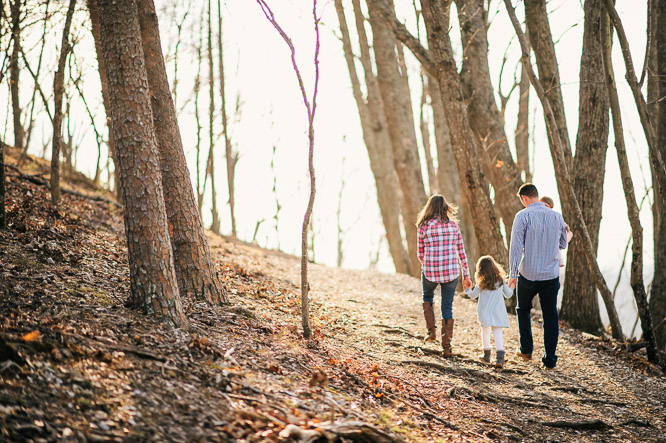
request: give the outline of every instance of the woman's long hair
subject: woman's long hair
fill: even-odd
[[[504,281],[506,274],[503,268],[490,256],[486,255],[479,258],[476,265],[475,279],[477,285],[486,290],[494,290]]]
[[[436,194],[431,196],[426,204],[420,212],[417,218],[416,226],[421,227],[430,220],[435,218],[443,221],[447,221],[449,220],[457,222],[455,215],[457,214],[458,208],[454,205],[448,203],[444,196]]]

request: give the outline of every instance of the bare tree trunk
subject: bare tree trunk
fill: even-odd
[[[423,16],[427,31],[428,41],[432,58],[428,59],[419,56],[419,47],[407,45],[422,63],[434,60],[430,68],[431,74],[437,76],[441,98],[450,134],[451,142],[463,193],[463,202],[468,204],[479,248],[478,255],[491,255],[506,267],[508,263],[508,253],[501,235],[499,225],[488,191],[487,183],[482,172],[475,138],[470,127],[461,84],[458,74],[447,29],[441,24],[448,23],[447,12],[441,3],[430,0],[422,0]]]
[[[383,0],[369,0],[379,13],[398,39],[406,45],[428,72],[437,79],[450,133],[451,141],[463,192],[463,201],[475,202],[469,206],[479,246],[479,254],[489,254],[505,266],[508,264],[508,253],[502,238],[497,217],[490,199],[487,186],[479,164],[476,142],[468,123],[466,108],[448,33],[448,14],[441,3],[428,0],[422,0],[424,21],[426,25],[430,50],[425,49],[396,18],[394,13]]]
[[[422,89],[420,106],[419,127],[420,129],[424,152],[429,186],[429,195],[439,194],[441,188],[437,181],[437,176],[435,171],[433,157],[431,152],[430,133],[430,126],[425,114],[428,96],[427,87],[427,74],[422,70],[421,75],[422,85]]]
[[[64,93],[64,77],[65,65],[67,57],[72,48],[69,42],[69,33],[76,0],[70,0],[63,32],[57,70],[54,79],[54,108],[53,127],[52,148],[51,165],[50,186],[52,203],[57,206],[60,200],[60,155],[62,139],[61,135],[63,118],[62,107],[62,101]]]
[[[100,78],[102,96],[105,112],[108,131],[108,140],[107,144],[110,156],[113,161],[114,167],[113,173],[116,191],[118,196],[120,196],[119,174],[115,159],[116,155],[115,144],[113,138],[113,130],[111,127],[111,119],[110,114],[108,85],[102,52],[99,11],[98,6],[98,0],[87,0],[87,4],[91,21],[91,27],[94,40]]]
[[[521,28],[510,0],[503,0],[510,17],[522,49],[522,61],[544,110],[549,138],[554,142],[550,147],[559,188],[563,190],[564,204],[572,209],[576,228],[585,240],[585,252],[590,268],[591,276],[600,292],[605,303],[611,326],[613,337],[619,340],[624,340],[624,336],[611,293],[600,270],[596,261],[596,256],[589,233],[575,195],[571,178],[567,168],[564,144],[561,139],[556,119],[545,91],[540,81],[533,71],[529,57],[529,48],[526,37]]]
[[[210,178],[211,184],[211,195],[212,205],[211,212],[212,216],[211,231],[219,235],[220,233],[220,221],[217,209],[217,198],[215,184],[214,151],[215,142],[214,138],[215,92],[214,70],[213,63],[212,24],[212,17],[211,0],[208,0],[208,55],[209,79],[209,151],[207,163],[207,173]]]
[[[478,252],[478,248],[473,221],[468,203],[461,192],[459,176],[451,142],[448,125],[437,78],[428,73],[428,92],[433,115],[433,119],[438,162],[436,174],[441,193],[446,196],[447,200],[460,206],[460,223],[470,270],[473,274]]]
[[[180,301],[167,222],[159,163],[159,150],[153,126],[153,118],[150,102],[150,91],[144,59],[137,9],[134,0],[99,0],[99,6],[103,56],[109,88],[109,102],[120,173],[130,270],[130,285],[131,293],[128,304],[140,307],[146,312],[182,327],[188,325]],[[121,60],[131,60],[134,62],[121,64]]]
[[[20,43],[21,45],[20,22],[21,6],[22,0],[14,0],[11,6],[12,46],[12,50],[9,61],[10,83],[10,90],[12,105],[14,136],[14,146],[22,150],[25,136],[24,129],[21,122],[21,109],[19,97],[19,86],[20,72],[18,62]]]
[[[627,71],[625,77],[632,91],[642,126],[644,130],[647,142],[652,155],[651,159],[656,162],[654,169],[656,173],[656,178],[659,183],[658,190],[662,193],[662,197],[666,199],[666,167],[660,150],[657,144],[658,140],[654,129],[649,120],[647,105],[637,80],[630,52],[629,46],[623,26],[615,8],[612,0],[603,0],[607,9],[614,27],[616,29]]]
[[[154,126],[159,148],[163,192],[179,290],[181,297],[190,297],[206,301],[211,304],[219,304],[227,301],[212,260],[202,223],[199,216],[183,148],[182,140],[179,128],[162,53],[158,21],[153,0],[136,0],[140,23],[144,54],[149,84]]]
[[[272,12],[264,0],[257,0],[265,15],[281,36],[290,49],[292,65],[297,77],[303,100],[307,111],[308,121],[308,160],[310,183],[310,194],[302,226],[301,237],[301,301],[303,334],[306,339],[310,339],[312,335],[309,317],[309,302],[308,261],[307,232],[314,203],[316,191],[316,184],[313,158],[315,137],[314,136],[314,120],[317,101],[319,78],[319,57],[320,43],[319,24],[320,18],[317,17],[317,0],[313,0],[313,15],[315,31],[314,82],[312,96],[308,97],[295,57],[295,49],[291,40],[276,21]]]
[[[653,0],[647,3],[652,8],[648,12],[648,17],[652,22],[652,26],[648,27],[652,32],[649,56],[648,83],[648,104],[651,123],[656,133],[658,149],[663,157],[666,157],[666,102],[663,98],[666,93],[666,0]],[[666,319],[666,253],[666,200],[663,196],[663,191],[656,172],[657,163],[651,152],[651,161],[652,179],[654,190],[654,275],[650,292],[650,310],[657,326],[655,333],[658,346],[662,349],[666,349],[666,323],[662,320]]]
[[[203,59],[202,57],[203,39],[203,9],[199,21],[199,39],[197,49],[197,72],[194,81],[194,115],[196,123],[196,179],[197,201],[198,208],[200,219],[202,216],[202,210],[203,200],[205,193],[205,186],[207,174],[207,167],[204,171],[204,179],[202,184],[200,167],[201,163],[200,156],[201,158],[202,128],[199,112],[199,99],[201,87],[201,67]]]
[[[628,158],[625,146],[621,116],[620,105],[616,89],[612,64],[610,38],[610,33],[604,31],[609,27],[608,15],[604,9],[595,7],[604,16],[602,20],[602,33],[600,33],[602,39],[603,65],[606,78],[606,83],[613,121],[613,126],[615,137],[615,144],[619,162],[629,219],[632,231],[632,249],[631,284],[641,320],[641,326],[646,344],[646,348],[649,361],[656,364],[660,363],[653,326],[643,279],[643,231],[640,221],[639,209],[634,192],[634,186],[630,171]]]
[[[600,0],[586,0],[582,56],[580,66],[579,122],[575,156],[573,162],[573,180],[574,190],[583,214],[590,236],[595,254],[598,248],[600,224],[602,215],[603,191],[609,128],[609,101],[604,79],[602,46],[607,45],[609,51],[611,34],[607,15]],[[597,291],[594,282],[580,269],[588,269],[584,240],[581,236],[574,235],[568,249],[568,256],[561,312],[561,318],[577,329],[598,335],[603,329],[599,311]]]
[[[396,41],[391,31],[384,22],[374,2],[368,2],[370,21],[373,32],[373,45],[377,67],[377,78],[393,154],[394,166],[404,198],[401,209],[409,254],[411,275],[416,276],[420,275],[420,264],[417,257],[417,235],[415,223],[419,212],[425,203],[426,197],[418,156],[418,150],[409,96],[405,96],[404,83],[396,56]]]
[[[220,79],[221,101],[222,120],[225,145],[225,152],[229,200],[230,216],[233,237],[237,237],[235,213],[235,188],[234,184],[235,180],[235,169],[238,159],[238,153],[233,151],[228,131],[228,123],[226,111],[225,81],[222,36],[221,0],[218,0],[218,40],[219,62]]]
[[[480,149],[479,155],[485,175],[490,181],[495,191],[495,206],[499,213],[505,226],[507,242],[509,244],[514,215],[523,208],[516,196],[516,191],[523,183],[519,170],[514,162],[510,151],[502,117],[496,103],[488,65],[488,47],[486,29],[487,25],[486,12],[484,8],[484,0],[455,0],[458,7],[458,16],[461,28],[463,48],[463,64],[460,78],[467,107],[470,127],[477,138]]]
[[[398,200],[395,198],[397,185],[393,168],[393,158],[391,150],[376,77],[372,70],[369,46],[364,27],[364,18],[361,12],[359,0],[352,0],[356,18],[356,24],[361,50],[360,59],[363,67],[367,91],[367,97],[363,96],[358,76],[354,62],[354,56],[341,0],[335,0],[340,26],[345,57],[350,75],[354,97],[358,108],[364,140],[369,157],[371,169],[375,180],[378,203],[387,237],[390,252],[397,273],[409,273],[409,259],[403,244],[399,221],[400,215]]]
[[[529,78],[524,68],[521,64],[521,76],[519,86],[519,106],[516,129],[514,134],[517,160],[516,165],[519,170],[524,177],[524,182],[532,182],[532,173],[530,167],[529,144],[529,105],[530,85]]]
[[[526,24],[529,35],[529,44],[532,48],[536,57],[536,62],[540,80],[552,109],[562,144],[565,164],[568,170],[572,170],[572,152],[569,138],[562,94],[560,84],[558,64],[546,8],[546,0],[525,0],[525,10]],[[562,187],[560,179],[558,182],[558,190],[562,200],[563,211],[565,219],[569,219],[572,209],[567,206],[567,201],[564,197],[566,193]],[[549,132],[549,143],[553,151],[555,142]]]

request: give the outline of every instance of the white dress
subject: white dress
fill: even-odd
[[[479,297],[477,311],[480,324],[485,327],[509,327],[509,321],[508,316],[503,298],[511,298],[514,291],[503,282],[500,287],[498,282],[498,287],[494,290],[481,289],[478,285],[472,290],[468,289],[464,290],[470,298],[475,298]]]

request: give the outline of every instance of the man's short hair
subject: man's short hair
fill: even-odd
[[[517,192],[518,197],[525,196],[533,198],[539,196],[536,186],[531,183],[525,183],[519,188],[518,193]]]

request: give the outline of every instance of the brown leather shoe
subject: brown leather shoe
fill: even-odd
[[[424,339],[425,342],[432,342],[437,341],[436,328],[435,316],[433,306],[433,304],[429,302],[425,302],[422,304],[427,330],[428,331],[427,335]]]
[[[516,356],[521,358],[526,361],[530,361],[532,359],[532,355],[531,353],[529,354],[521,353],[519,350],[516,354]]]

